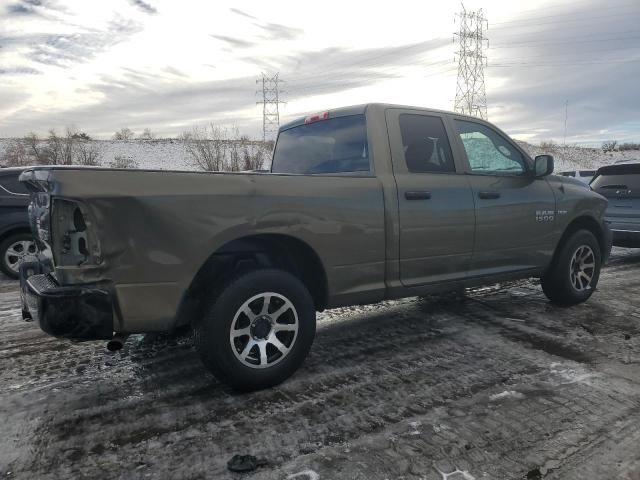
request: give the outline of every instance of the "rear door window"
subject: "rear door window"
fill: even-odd
[[[400,114],[399,123],[403,146],[406,165],[409,172],[414,173],[438,173],[455,172],[455,167],[448,138],[441,117],[416,114]]]
[[[370,169],[365,119],[364,115],[352,115],[321,120],[313,123],[296,126],[280,132],[275,148],[271,171],[275,173],[314,174],[367,173]]]

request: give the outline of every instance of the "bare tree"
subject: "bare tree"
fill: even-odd
[[[220,171],[225,169],[225,161],[227,146],[227,130],[212,123],[208,127],[200,128],[196,127],[190,132],[184,132],[181,137],[187,151],[196,166],[205,171]]]
[[[259,170],[263,169],[266,157],[267,157],[268,148],[261,145],[256,148],[252,157],[252,170]]]
[[[33,163],[37,163],[46,164],[48,160],[48,153],[46,147],[41,145],[40,139],[38,137],[35,132],[30,132],[29,134],[24,136],[23,141],[25,143],[27,150],[29,154],[33,159]]]
[[[602,148],[603,152],[612,152],[616,149],[617,143],[618,142],[614,140],[610,140],[602,143]]]
[[[246,171],[253,170],[253,164],[251,155],[249,149],[249,140],[247,136],[243,136],[239,139],[242,147],[243,170]]]
[[[558,144],[554,142],[553,138],[552,140],[545,141],[541,141],[540,143],[540,147],[544,150],[552,150],[558,148]]]
[[[3,166],[27,166],[30,162],[30,158],[27,146],[25,140],[12,139],[6,149],[2,157],[1,162]]]
[[[65,135],[62,141],[62,163],[65,165],[72,165],[74,158],[74,145],[76,142],[76,133],[74,127],[66,127],[65,131]]]
[[[92,166],[99,165],[102,155],[96,144],[90,141],[79,141],[75,147],[75,163],[79,165]]]
[[[48,161],[46,163],[50,164],[55,165],[63,164],[64,149],[62,139],[61,137],[57,135],[56,131],[53,128],[49,130],[49,135],[47,139],[47,157]]]
[[[621,143],[619,146],[619,150],[622,151],[636,150],[640,150],[640,143],[627,142],[625,143]]]
[[[231,130],[231,137],[229,145],[230,154],[229,157],[229,170],[234,171],[240,171],[240,155],[241,139],[238,128],[235,125]]]
[[[135,133],[131,130],[130,129],[125,127],[126,128],[122,128],[114,133],[113,138],[114,140],[121,141],[130,141],[134,139]]]
[[[145,128],[142,134],[139,135],[139,139],[146,140],[151,140],[155,139],[155,135],[149,128]]]

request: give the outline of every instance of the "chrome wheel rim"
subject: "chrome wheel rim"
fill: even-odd
[[[270,367],[282,361],[291,351],[298,336],[299,324],[297,312],[292,302],[283,295],[273,292],[263,292],[252,297],[242,304],[234,316],[229,336],[230,346],[235,356],[244,366],[260,369]]]
[[[590,289],[593,279],[595,271],[595,255],[591,247],[584,245],[577,248],[572,256],[569,269],[570,277],[573,288],[578,291],[584,291]]]
[[[4,261],[6,266],[14,273],[18,274],[20,265],[25,256],[36,254],[36,247],[34,242],[29,240],[19,240],[9,245],[4,254]]]

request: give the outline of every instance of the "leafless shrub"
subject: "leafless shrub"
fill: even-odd
[[[125,169],[133,169],[138,167],[138,162],[132,157],[124,155],[118,155],[114,157],[114,161],[110,163],[110,168]]]
[[[619,146],[619,150],[621,151],[640,150],[640,143],[627,142],[625,143],[621,143]]]
[[[124,127],[126,128],[122,128],[114,133],[113,138],[114,140],[121,141],[130,141],[134,139],[135,134],[131,129]]]
[[[49,129],[49,135],[47,139],[47,147],[43,152],[41,158],[41,163],[56,165],[69,165],[73,164],[74,150],[74,145],[76,142],[77,134],[72,127],[67,127],[64,136],[58,135],[54,129]]]
[[[48,133],[46,151],[46,161],[42,162],[47,164],[56,165],[63,164],[63,151],[62,138],[57,135],[56,131],[52,127]]]
[[[148,128],[145,128],[142,134],[139,135],[139,139],[144,140],[152,140],[156,138],[155,134]]]
[[[100,160],[102,156],[101,153],[96,144],[90,141],[81,141],[77,143],[75,150],[75,163],[79,165],[91,166],[95,166],[100,164]]]
[[[242,140],[240,136],[238,128],[234,126],[231,131],[232,138],[229,142],[229,171],[238,171],[241,169],[240,160],[240,152]]]
[[[612,152],[616,149],[617,143],[618,142],[614,140],[610,140],[602,143],[602,148],[603,152]]]
[[[196,127],[190,132],[184,132],[180,137],[183,142],[188,153],[198,168],[207,171],[221,171],[225,169],[225,161],[227,146],[227,130],[212,123],[208,127],[200,128]]]
[[[33,164],[45,164],[49,163],[49,155],[48,150],[45,145],[44,146],[36,133],[31,132],[22,139],[25,144]]]
[[[2,165],[7,166],[26,166],[30,164],[30,157],[26,143],[24,140],[16,139],[12,139],[7,147],[1,160]]]
[[[556,143],[555,143],[553,139],[546,141],[541,141],[539,147],[544,150],[553,150],[559,147],[560,146]]]

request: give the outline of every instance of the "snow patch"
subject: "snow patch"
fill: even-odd
[[[413,429],[411,432],[408,433],[411,435],[418,435],[422,432],[417,428],[420,427],[422,425],[420,421],[411,421],[413,422],[409,422],[409,426]]]
[[[508,390],[510,391],[505,391],[496,394],[490,395],[489,400],[494,401],[506,398],[523,399],[525,398],[524,394],[521,393],[513,390]]]
[[[555,362],[550,365],[551,373],[557,375],[563,380],[559,384],[586,383],[590,379],[596,377],[596,374],[587,371],[583,369],[576,369],[564,366],[560,363]]]
[[[468,471],[464,470],[459,470],[457,467],[455,471],[450,473],[446,473],[440,470],[436,467],[434,467],[437,472],[442,476],[442,480],[449,480],[450,477],[457,476],[452,480],[476,480],[475,477],[471,475]]]
[[[306,470],[287,476],[287,480],[297,479],[302,480],[318,480],[320,479],[320,475],[316,472],[312,470],[308,469],[310,470]]]

